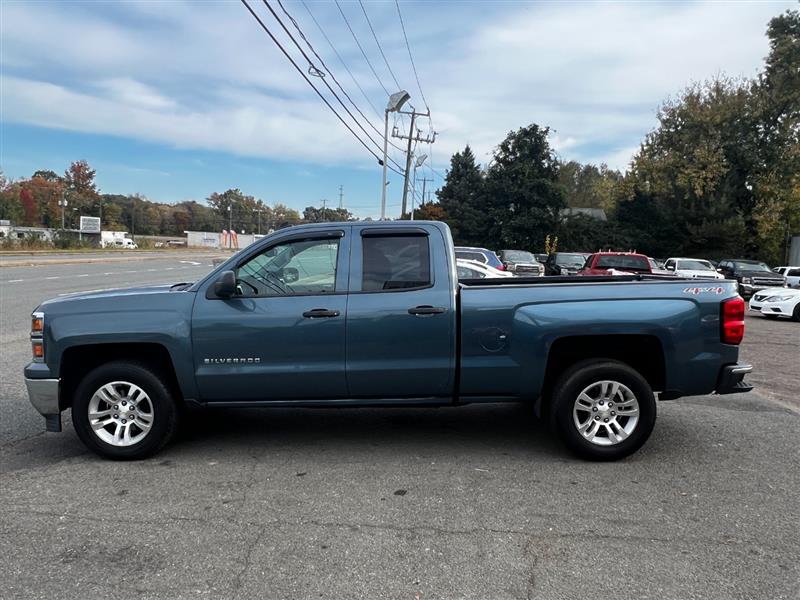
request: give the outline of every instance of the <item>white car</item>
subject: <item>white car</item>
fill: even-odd
[[[500,270],[478,261],[462,259],[456,259],[457,273],[459,279],[471,279],[498,278],[515,277],[512,273]]]
[[[718,273],[713,265],[708,261],[703,259],[689,258],[669,258],[665,263],[665,269],[669,272],[681,277],[694,278],[725,279],[724,275]]]
[[[750,308],[755,309],[753,302],[757,297],[762,296],[756,303],[762,315],[769,318],[786,317],[796,321],[800,322],[800,290],[795,289],[777,288],[772,288],[758,292],[751,300]]]
[[[800,288],[800,266],[782,266],[773,268],[772,271],[786,278],[788,287],[793,288]]]

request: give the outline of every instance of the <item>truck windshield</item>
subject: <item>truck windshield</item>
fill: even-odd
[[[513,250],[504,250],[503,253],[505,259],[515,262],[524,263],[532,263],[536,262],[535,258],[530,252]]]
[[[695,270],[714,271],[714,267],[709,262],[701,260],[682,260],[678,262],[678,270]]]
[[[744,262],[738,261],[734,263],[736,269],[743,271],[761,271],[770,272],[769,267],[765,263],[759,262]]]
[[[649,264],[645,257],[626,255],[607,255],[599,257],[595,266],[597,268],[616,269],[634,271],[640,270],[643,271],[651,271]]]
[[[562,266],[566,266],[581,267],[585,264],[586,260],[584,255],[580,254],[575,254],[557,253],[555,259],[555,264]]]

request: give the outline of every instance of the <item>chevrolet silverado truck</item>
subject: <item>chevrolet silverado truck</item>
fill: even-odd
[[[155,453],[171,438],[184,407],[252,407],[453,406],[482,402],[523,402],[549,422],[569,449],[586,459],[613,460],[633,453],[648,439],[656,419],[656,401],[688,395],[750,391],[744,377],[752,368],[736,361],[744,330],[744,301],[736,294],[736,282],[669,279],[643,275],[458,280],[453,242],[448,227],[439,221],[307,224],[281,230],[249,246],[194,283],[79,293],[42,303],[32,312],[32,362],[23,369],[31,403],[45,418],[47,431],[61,431],[61,412],[69,408],[76,433],[89,449],[111,459],[138,459]]]

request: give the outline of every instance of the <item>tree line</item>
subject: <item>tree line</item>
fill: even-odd
[[[658,126],[644,138],[625,174],[600,166],[560,162],[548,142],[549,128],[533,124],[510,133],[497,147],[488,165],[480,166],[469,146],[452,156],[444,184],[437,192],[438,202],[421,206],[414,218],[433,218],[449,222],[457,243],[493,248],[521,248],[541,252],[547,236],[558,237],[559,250],[595,251],[599,248],[635,249],[653,256],[754,257],[774,264],[784,261],[789,236],[800,234],[800,12],[791,10],[770,20],[766,31],[770,49],[763,70],[753,79],[718,78],[690,85],[675,98],[664,102],[657,113]],[[605,222],[565,210],[571,207],[604,208],[609,218]]]
[[[301,213],[281,203],[270,205],[236,188],[210,194],[203,203],[189,200],[173,204],[154,202],[139,194],[126,195],[101,193],[96,184],[96,171],[84,160],[74,161],[61,176],[51,170],[38,170],[29,178],[12,181],[0,174],[0,219],[6,219],[17,225],[59,229],[63,227],[67,229],[77,229],[80,216],[92,216],[101,218],[101,228],[108,230],[124,230],[133,234],[171,236],[183,236],[184,231],[218,231],[229,228],[248,233],[262,233],[304,222],[355,220],[354,216],[345,209],[308,207]],[[65,201],[66,207],[58,203]]]

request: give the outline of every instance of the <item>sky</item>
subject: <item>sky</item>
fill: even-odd
[[[86,159],[96,170],[101,192],[144,195],[160,203],[199,199],[234,186],[271,204],[280,202],[301,210],[307,206],[338,206],[341,185],[343,205],[357,216],[380,215],[381,167],[307,84],[240,1],[57,2],[1,0],[0,13],[0,168],[11,178],[29,177],[36,169],[51,169],[61,174],[73,160]],[[490,161],[493,150],[510,131],[534,122],[552,128],[551,145],[562,159],[602,163],[624,171],[644,136],[655,127],[658,105],[690,84],[717,76],[754,77],[769,50],[765,32],[768,19],[798,5],[794,2],[469,2],[401,1],[400,8],[419,80],[417,85],[394,1],[346,1],[335,2],[283,0],[283,6],[330,70],[325,79],[376,142],[374,146],[317,77],[308,76],[366,144],[379,156],[387,94],[404,88],[412,97],[403,109],[430,110],[432,119],[418,118],[423,137],[437,131],[435,144],[418,144],[414,154],[429,156],[417,171],[418,194],[426,177],[428,189],[440,187],[451,155],[469,143],[482,165]],[[306,74],[309,64],[261,0],[247,2]],[[399,216],[403,179],[389,172],[388,216]],[[276,0],[268,1],[315,65],[322,68]],[[409,119],[392,114],[389,123],[408,133]],[[334,76],[366,118],[357,112],[332,80]],[[391,159],[402,165],[404,153],[389,146]]]

